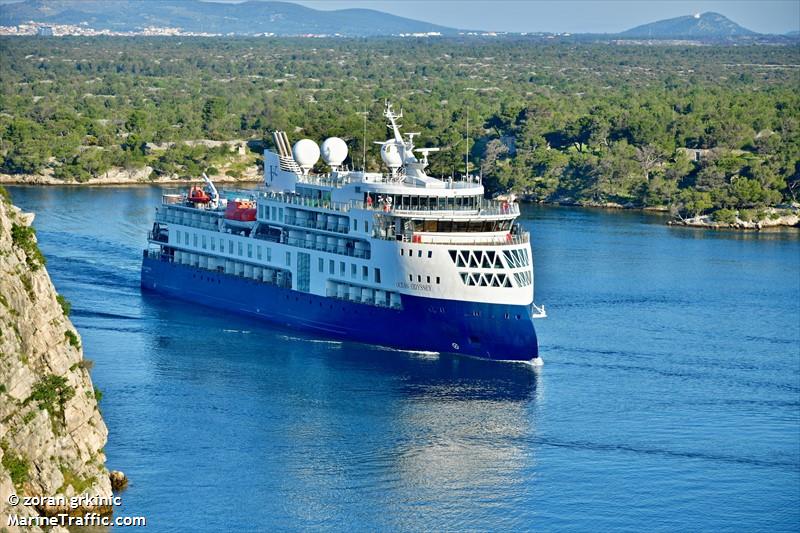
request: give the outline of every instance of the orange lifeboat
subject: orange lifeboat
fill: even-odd
[[[211,198],[207,192],[201,187],[197,186],[193,186],[189,191],[188,200],[193,203],[198,203],[203,204],[211,202]]]
[[[247,200],[232,200],[227,203],[225,214],[226,219],[245,222],[256,221],[256,208],[254,202]]]

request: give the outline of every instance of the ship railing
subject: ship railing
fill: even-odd
[[[280,202],[289,205],[301,207],[308,207],[318,209],[326,209],[343,212],[347,212],[355,208],[363,208],[364,203],[360,201],[340,202],[336,202],[329,200],[317,198],[313,198],[292,194],[285,194],[270,192],[261,192],[259,198]]]
[[[430,245],[440,245],[489,246],[508,246],[530,243],[530,232],[522,232],[517,234],[509,234],[502,236],[468,237],[469,236],[459,237],[441,238],[437,237],[433,240],[427,239],[425,237],[411,233],[402,234],[399,238],[395,237],[396,240],[406,243],[410,243]],[[391,237],[386,237],[386,239],[391,239]]]
[[[384,205],[374,205],[366,207],[369,209],[391,213],[403,216],[424,216],[432,214],[445,217],[448,215],[461,217],[467,215],[480,217],[501,216],[507,215],[511,217],[520,215],[519,205],[515,203],[502,203],[491,201],[486,201],[491,202],[480,206],[446,206],[442,207],[434,206],[398,206],[388,207]]]
[[[284,217],[284,224],[300,227],[339,233],[349,233],[349,226],[340,224],[336,225],[331,225],[324,223],[311,220],[301,220],[296,217],[288,216]]]
[[[194,210],[191,208],[187,208],[179,210],[173,208],[176,206],[169,206],[169,209],[157,208],[156,210],[155,221],[161,223],[183,225],[200,229],[215,231],[219,229],[218,222],[205,222],[198,220],[194,220],[193,215],[197,215],[198,210]],[[200,216],[207,215],[218,217],[217,213],[200,210]]]
[[[309,174],[309,175],[300,177],[300,182],[304,183],[328,186],[339,187],[354,182],[360,182],[361,180],[348,175],[344,175],[334,176],[329,174],[313,175]]]
[[[320,251],[340,254],[352,257],[366,259],[370,259],[371,255],[370,250],[361,248],[357,248],[354,246],[342,246],[319,242],[315,239],[308,240],[297,238],[289,238],[285,240],[285,244],[298,247]]]

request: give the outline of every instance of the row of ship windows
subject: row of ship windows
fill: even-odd
[[[414,257],[414,252],[411,248],[407,250],[402,248],[400,250],[401,256],[405,256],[407,253],[408,257]],[[417,253],[417,257],[421,258],[422,256],[423,258],[423,250],[418,250]],[[427,258],[432,258],[432,251],[427,251]]]
[[[241,257],[253,258],[255,252],[255,258],[261,261],[264,257],[264,251],[268,262],[272,262],[272,251],[270,247],[265,248],[258,244],[248,243],[245,248],[243,241],[238,242],[228,239],[219,238],[219,253],[225,253],[227,244],[227,253],[230,255],[237,255]],[[213,251],[217,251],[217,238],[211,237],[194,233],[191,236],[191,246],[205,250],[206,249]],[[190,245],[190,232],[182,232],[178,230],[176,233],[177,244]],[[291,252],[286,252],[286,266],[291,266]]]
[[[418,283],[422,283],[424,279],[426,279],[426,283],[431,284],[432,282],[432,277],[429,275],[425,276],[425,278],[421,275],[417,275],[416,277]],[[435,282],[436,284],[440,284],[442,279],[438,276],[435,277]],[[409,274],[409,282],[414,282],[414,276],[413,274]]]
[[[256,259],[261,260],[263,256],[261,245],[248,243],[246,247],[246,255],[244,243],[240,242],[235,243],[231,240],[219,238],[219,250],[224,253],[226,242],[229,255],[236,255],[243,257],[253,258],[254,250]],[[208,242],[212,251],[216,251],[216,238],[208,238],[204,235],[191,234],[194,247],[198,247],[198,242],[201,249],[207,249]],[[179,244],[189,245],[190,239],[189,232],[176,231],[176,237]],[[361,266],[361,279],[365,281],[369,280],[369,270],[368,266]],[[358,265],[351,263],[350,268],[350,277],[356,280],[358,272]],[[381,283],[381,273],[380,268],[374,268],[373,277],[375,283]],[[346,277],[346,265],[345,261],[339,261],[339,276]],[[329,274],[336,275],[336,265],[334,260],[329,260]],[[318,269],[320,273],[324,272],[324,258],[318,258]],[[272,262],[272,251],[270,247],[266,247],[266,261]],[[291,266],[291,252],[286,252],[285,259],[286,266]]]
[[[491,251],[448,250],[449,254],[456,267],[463,268],[505,269],[498,252]],[[506,263],[509,268],[522,268],[530,265],[529,255],[526,249],[515,249],[513,250],[504,250],[503,253]]]
[[[358,279],[359,268],[357,264],[351,262],[350,267],[350,279]],[[347,264],[343,261],[339,261],[339,277],[346,277],[347,271]],[[369,266],[361,266],[361,280],[365,281],[369,281]],[[381,269],[376,267],[373,270],[373,281],[378,284],[381,283]],[[331,275],[336,275],[336,261],[332,260],[328,260],[328,273]],[[318,273],[324,273],[325,261],[323,258],[318,258]]]
[[[283,222],[284,212],[284,208],[277,208],[274,206],[260,205],[258,206],[259,212],[259,218],[270,220],[274,221]]]
[[[276,208],[275,206],[259,205],[259,218],[283,223],[284,219],[284,208]],[[352,221],[352,227],[353,231],[358,231],[358,220],[354,218]],[[363,222],[363,228],[365,233],[369,233],[369,221],[365,220]]]
[[[465,285],[469,286],[490,287],[512,287],[510,279],[506,274],[482,274],[460,273],[461,278]]]
[[[524,271],[520,272],[513,273],[517,283],[517,285],[521,287],[531,285],[532,283],[532,275],[530,271]]]
[[[502,274],[482,274],[461,272],[460,275],[464,284],[468,286],[491,287],[512,287],[511,279],[510,275]],[[532,284],[532,277],[531,272],[527,271],[513,273],[517,286],[522,287],[528,286]]]

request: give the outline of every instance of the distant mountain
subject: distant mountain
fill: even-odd
[[[0,25],[16,25],[30,21],[58,24],[80,24],[85,22],[90,28],[120,31],[135,31],[148,26],[179,27],[184,31],[229,34],[242,34],[273,33],[277,35],[322,34],[339,34],[353,36],[395,35],[401,33],[439,32],[443,34],[455,34],[454,29],[366,9],[350,9],[331,11],[320,11],[292,3],[273,1],[249,1],[241,3],[223,3],[192,0],[27,0],[19,3],[0,4]]]
[[[701,14],[685,16],[662,20],[638,26],[621,33],[620,36],[634,38],[665,39],[721,40],[734,38],[758,36],[758,34],[737,24],[719,13],[709,12]]]

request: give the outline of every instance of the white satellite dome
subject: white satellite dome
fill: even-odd
[[[393,140],[388,140],[381,146],[381,157],[384,162],[390,169],[394,170],[402,166],[403,161],[398,147],[396,141],[392,139]]]
[[[327,164],[334,168],[340,166],[346,158],[348,154],[348,147],[343,139],[336,137],[332,137],[325,139],[321,146],[321,151],[323,159]]]
[[[313,140],[307,139],[302,139],[295,143],[292,149],[292,153],[293,157],[297,163],[304,171],[307,174],[310,169],[316,164],[320,156],[320,148]]]

